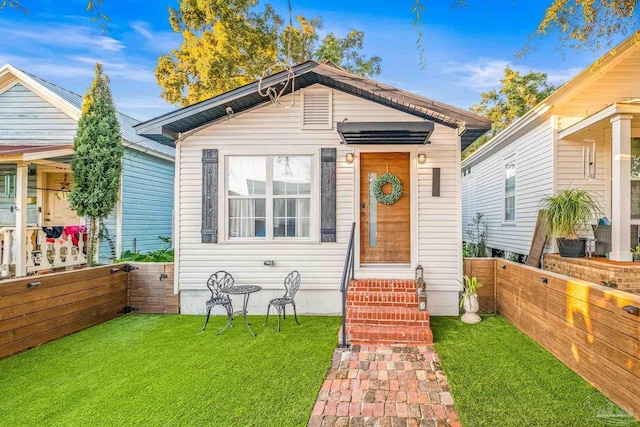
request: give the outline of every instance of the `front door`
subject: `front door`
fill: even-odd
[[[410,206],[410,153],[361,153],[360,158],[360,264],[410,264],[411,259]],[[394,203],[389,205],[378,203],[372,191],[373,184],[376,179],[387,172],[397,177],[401,182],[403,189],[402,196]],[[389,194],[392,190],[391,184],[385,184],[382,188],[382,193]]]
[[[72,178],[70,173],[45,173],[45,188],[44,225],[48,227],[57,226],[78,225],[84,223],[70,207],[67,197],[69,192],[62,191],[63,183],[72,185]]]

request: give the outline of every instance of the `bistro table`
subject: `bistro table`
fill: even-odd
[[[228,314],[228,321],[225,327],[217,334],[220,334],[226,330],[229,326],[233,327],[232,321],[234,314],[242,314],[248,329],[252,336],[256,337],[256,334],[252,330],[248,321],[247,316],[247,307],[250,294],[263,290],[261,286],[253,285],[239,285],[228,288],[221,289],[221,293],[229,295],[243,295],[243,310],[233,312],[229,311]]]

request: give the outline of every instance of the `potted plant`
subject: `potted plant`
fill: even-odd
[[[636,262],[640,262],[640,246],[636,246],[634,250],[633,248],[631,251],[633,256],[633,261]]]
[[[585,228],[592,219],[599,211],[598,205],[586,190],[578,189],[567,189],[561,191],[555,195],[544,198],[543,203],[546,211],[545,224],[548,235],[555,238],[559,249],[560,255],[564,257],[577,258],[585,256],[585,240],[579,238],[579,231]]]
[[[459,306],[464,309],[465,313],[461,317],[462,322],[470,324],[480,323],[481,319],[477,313],[479,309],[477,290],[483,286],[477,279],[475,276],[470,278],[466,274],[464,277],[464,288]]]

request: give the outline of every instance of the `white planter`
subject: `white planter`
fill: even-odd
[[[465,312],[462,316],[461,319],[463,323],[472,324],[478,324],[481,320],[480,316],[477,313],[479,309],[478,297],[476,293],[471,295],[463,295],[463,308]]]

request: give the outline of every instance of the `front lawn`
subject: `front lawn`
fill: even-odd
[[[251,337],[241,317],[235,320],[235,327],[216,337],[226,319],[213,316],[205,333],[200,332],[204,317],[173,315],[128,315],[99,325],[0,362],[0,426],[32,425],[135,425],[164,426],[172,425],[217,426],[305,426],[335,349],[340,319],[335,317],[301,317],[299,326],[289,319],[284,321],[281,334],[276,332],[276,318],[264,329],[261,316],[250,317],[258,338]]]
[[[443,317],[432,317],[431,322],[436,350],[449,381],[462,424],[466,427],[559,426],[574,427],[591,426],[635,426],[639,424],[556,358],[501,317],[487,314],[481,323],[474,325],[463,325],[459,318]]]

